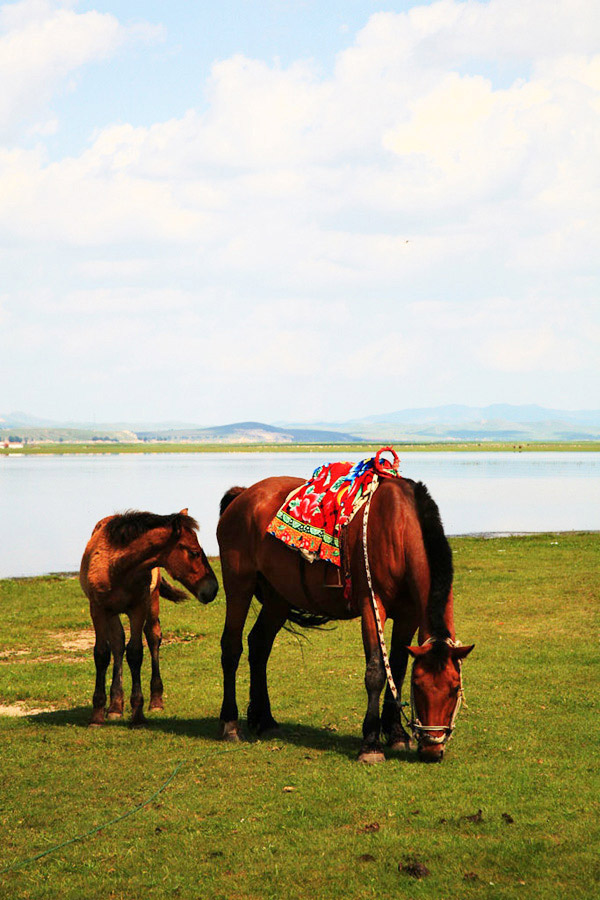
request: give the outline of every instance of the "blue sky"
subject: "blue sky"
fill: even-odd
[[[0,386],[0,413],[18,409],[50,418],[106,421],[177,420],[209,425],[236,420],[293,421],[343,420],[402,408],[443,404],[532,403],[565,408],[598,408],[600,131],[600,14],[593,0],[553,0],[551,16],[546,0],[443,0],[429,4],[367,0],[192,3],[186,2],[25,2],[0,4],[0,358],[5,375]]]

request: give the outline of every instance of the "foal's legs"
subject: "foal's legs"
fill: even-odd
[[[278,724],[272,716],[267,683],[267,664],[275,637],[287,619],[286,610],[267,609],[263,607],[248,637],[249,660],[250,670],[250,701],[247,713],[248,726],[259,735],[270,729],[278,728]]]
[[[123,715],[124,699],[122,674],[123,676],[123,658],[125,650],[125,636],[124,631],[119,615],[112,615],[109,621],[109,636],[110,644],[113,656],[113,672],[110,693],[110,705],[108,711],[108,718],[118,718]]]
[[[90,600],[90,611],[95,631],[94,659],[96,671],[95,689],[93,696],[93,711],[90,726],[103,725],[105,719],[106,691],[106,672],[110,662],[110,650],[108,620],[106,614],[102,608]]]
[[[151,676],[150,689],[151,693],[149,709],[163,709],[163,683],[160,675],[159,660],[159,649],[162,642],[162,632],[159,617],[159,591],[157,587],[150,598],[149,610],[144,627],[144,631],[151,657]]]
[[[367,709],[363,725],[363,740],[358,757],[359,761],[370,764],[381,762],[385,760],[380,741],[380,695],[384,685],[386,676],[378,638],[376,623],[370,600],[366,597],[363,602],[362,623],[362,633],[366,662],[365,684],[368,697]],[[385,621],[385,612],[380,604],[380,614],[383,627]]]
[[[242,652],[242,639],[243,629],[248,612],[254,589],[255,576],[243,578],[229,575],[224,569],[223,577],[226,599],[226,619],[221,641],[221,661],[223,673],[223,701],[220,714],[220,729],[222,740],[237,741],[241,739],[236,698],[236,674]]]
[[[146,722],[143,710],[143,697],[141,683],[141,668],[143,657],[142,632],[146,616],[146,604],[142,601],[128,613],[130,624],[130,638],[126,650],[127,660],[130,668],[132,680],[131,706],[132,710],[132,725],[140,725]]]

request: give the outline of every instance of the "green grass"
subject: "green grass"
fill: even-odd
[[[88,730],[93,677],[92,651],[61,646],[89,627],[87,608],[76,579],[50,577],[0,582],[0,702],[55,710],[21,718],[0,718],[0,870],[0,895],[9,898],[223,898],[425,898],[526,898],[582,900],[598,896],[599,863],[598,678],[598,585],[600,581],[600,534],[568,534],[490,539],[454,538],[457,636],[477,646],[465,664],[465,686],[469,708],[460,714],[456,735],[441,766],[429,766],[391,756],[383,766],[364,767],[356,762],[365,698],[359,622],[345,623],[302,640],[283,632],[276,641],[270,667],[272,707],[283,728],[275,739],[228,746],[215,741],[221,688],[219,642],[224,610],[222,595],[209,607],[163,605],[161,619],[167,640],[162,650],[166,710],[151,714],[148,728],[131,731],[126,720]],[[21,867],[22,862],[127,813],[156,793],[182,762],[173,779],[152,802],[128,817]],[[427,866],[431,874],[420,881],[397,869],[411,856]],[[239,696],[244,709],[248,690],[247,656],[240,665]],[[147,652],[142,676],[147,694],[149,664]],[[468,819],[481,810],[481,822]]]
[[[387,443],[383,440],[379,442],[349,443],[238,444],[182,443],[158,442],[154,443],[117,443],[113,442],[69,443],[33,443],[16,450],[0,448],[0,455],[57,455],[86,454],[149,453],[181,453],[220,452],[224,453],[271,452],[357,452],[374,453]],[[390,441],[399,453],[431,451],[478,452],[527,452],[600,451],[600,441],[583,440],[579,441],[537,441],[515,442],[497,441],[465,442],[426,442],[420,443],[397,441]]]

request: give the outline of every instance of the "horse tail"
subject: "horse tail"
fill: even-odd
[[[233,486],[224,494],[221,500],[220,505],[220,515],[222,515],[226,509],[234,499],[246,490],[246,487],[237,486]]]
[[[445,534],[438,507],[423,482],[413,482],[414,497],[430,572],[430,588],[427,607],[427,611],[432,637],[443,641],[450,636],[444,617],[452,585],[453,575],[453,564],[451,548]]]
[[[165,580],[164,576],[161,576],[159,587],[159,595],[174,603],[180,603],[187,599],[187,595],[182,591],[176,588]]]

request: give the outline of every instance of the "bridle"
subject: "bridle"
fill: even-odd
[[[401,700],[392,673],[385,641],[378,604],[373,587],[368,556],[367,543],[367,528],[370,505],[373,492],[370,492],[366,500],[363,521],[363,551],[366,575],[376,622],[379,643],[388,685],[402,717],[420,746],[445,745],[451,738],[459,711],[462,705],[466,705],[464,694],[462,674],[462,660],[458,660],[460,682],[456,701],[449,725],[422,724],[416,714],[416,707],[414,697],[414,680],[411,672],[411,698],[410,702],[411,714],[409,719],[405,711],[405,705]],[[461,646],[461,642],[447,637],[444,642],[451,648]],[[422,645],[433,644],[435,639],[430,637]]]
[[[462,704],[466,705],[464,694],[462,674],[462,660],[458,659],[459,677],[459,689],[449,725],[440,725],[422,724],[416,714],[416,705],[414,699],[414,679],[411,673],[411,716],[410,720],[405,716],[408,725],[419,744],[430,745],[445,745],[451,738],[455,727],[455,723]],[[445,643],[450,647],[456,647],[461,646],[461,642],[446,638]],[[432,638],[428,638],[423,645],[435,642]],[[431,732],[438,732],[434,736]],[[402,704],[400,708],[403,713]]]

